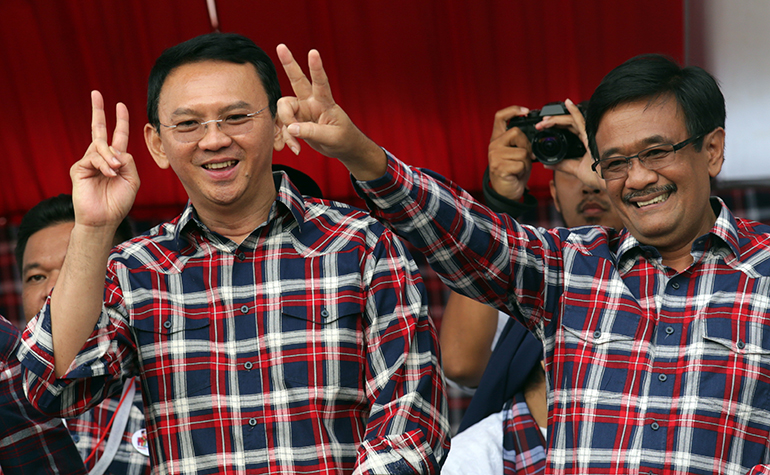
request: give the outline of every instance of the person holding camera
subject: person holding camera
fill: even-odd
[[[605,473],[770,474],[770,299],[766,298],[770,274],[770,226],[735,217],[718,197],[711,197],[710,181],[722,170],[725,141],[725,100],[715,79],[701,67],[683,67],[662,55],[646,55],[630,59],[607,74],[591,97],[585,118],[586,140],[593,159],[566,160],[556,165],[604,188],[623,223],[622,231],[599,226],[545,230],[521,224],[508,216],[497,214],[436,173],[407,166],[363,134],[334,101],[318,52],[309,52],[310,82],[285,47],[279,46],[278,53],[297,96],[282,98],[278,108],[287,139],[295,149],[301,139],[326,155],[340,160],[353,176],[355,185],[372,211],[428,256],[429,263],[452,289],[513,314],[544,343],[549,407],[546,472],[565,474]],[[578,125],[585,120],[573,103],[564,101]]]
[[[440,333],[444,370],[448,379],[477,389],[466,412],[442,472],[446,474],[467,473],[484,465],[477,473],[521,473],[530,468],[544,466],[547,414],[545,377],[541,366],[542,344],[519,323],[507,314],[452,291],[442,318]],[[566,158],[581,158],[586,152],[583,146],[570,150],[569,145],[580,138],[570,130],[578,130],[570,113],[551,104],[534,111],[515,105],[496,112],[488,153],[489,165],[483,181],[485,199],[492,210],[518,218],[537,203],[525,187],[534,161],[555,164]],[[594,225],[623,228],[604,191],[584,184],[573,175],[555,169],[550,185],[551,196],[567,227]],[[533,150],[532,137],[541,145]],[[546,117],[542,111],[556,114]],[[523,129],[517,125],[525,122]]]

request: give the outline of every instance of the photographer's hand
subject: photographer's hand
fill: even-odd
[[[549,116],[543,118],[543,120],[535,125],[538,130],[542,130],[550,127],[557,126],[565,128],[579,137],[583,143],[587,151],[585,155],[579,160],[563,160],[558,164],[551,166],[546,166],[546,168],[557,170],[576,176],[582,182],[589,187],[602,190],[606,190],[606,186],[604,180],[590,168],[593,162],[588,145],[587,137],[585,129],[585,120],[583,115],[577,107],[570,99],[565,99],[565,105],[571,114],[567,115]]]
[[[531,143],[524,133],[516,127],[507,130],[507,122],[511,117],[528,114],[529,110],[524,107],[514,105],[498,111],[495,115],[492,133],[488,150],[489,178],[489,183],[493,190],[506,198],[517,201],[522,197],[531,173],[533,157],[531,150]]]

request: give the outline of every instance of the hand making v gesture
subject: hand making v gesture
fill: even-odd
[[[82,159],[75,163],[70,170],[71,179],[73,184],[73,200],[77,224],[92,227],[116,228],[132,207],[140,182],[133,158],[127,151],[129,132],[129,119],[127,107],[119,102],[116,107],[116,125],[109,145],[103,97],[98,91],[91,91],[92,119],[91,127],[92,141]]]
[[[385,153],[380,147],[359,130],[340,106],[334,102],[328,80],[318,51],[312,49],[308,54],[308,67],[310,74],[310,81],[305,75],[287,47],[281,43],[277,48],[277,53],[290,81],[295,95],[281,98],[278,103],[278,114],[282,124],[286,143],[295,154],[300,153],[299,137],[314,149],[326,156],[339,159],[358,180],[367,180],[378,178],[384,174],[387,164]]]

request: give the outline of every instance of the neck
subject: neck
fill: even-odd
[[[256,228],[266,221],[277,194],[274,190],[272,196],[257,200],[248,206],[239,207],[231,206],[215,206],[195,207],[199,219],[211,230],[227,238],[240,245]]]
[[[546,384],[544,380],[543,382],[525,390],[525,400],[531,414],[539,427],[547,427],[548,409],[547,404]]]

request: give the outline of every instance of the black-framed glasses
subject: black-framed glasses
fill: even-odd
[[[267,106],[255,112],[247,113],[232,113],[222,118],[200,121],[196,119],[184,119],[172,125],[159,124],[171,131],[176,140],[183,143],[191,143],[200,141],[205,135],[209,123],[216,123],[220,131],[229,136],[235,136],[242,135],[249,132],[252,127],[254,118],[259,114],[267,109]]]
[[[618,180],[627,177],[630,165],[630,161],[634,158],[638,159],[639,163],[649,170],[654,170],[663,168],[673,163],[676,155],[677,151],[698,140],[704,137],[706,134],[694,136],[676,144],[661,144],[650,147],[641,151],[637,154],[632,156],[612,156],[596,161],[592,165],[592,169],[602,177],[606,181]]]

